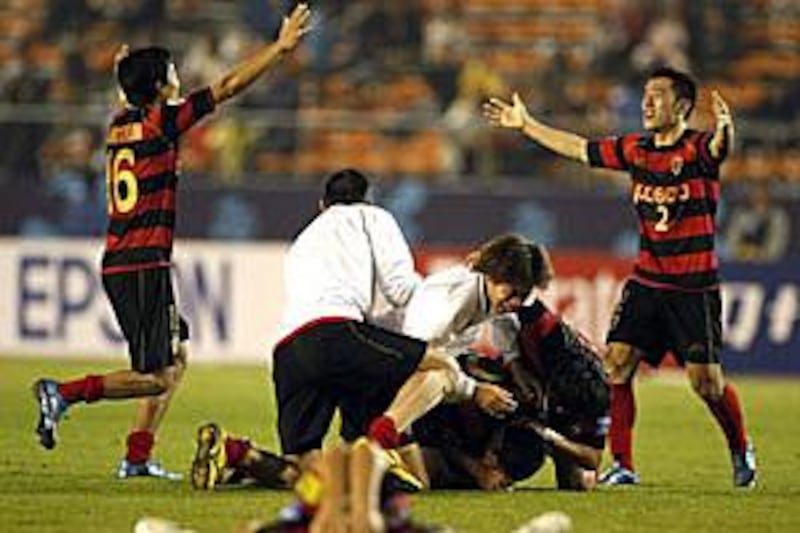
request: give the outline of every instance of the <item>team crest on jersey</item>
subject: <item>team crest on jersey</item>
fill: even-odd
[[[671,160],[671,169],[673,176],[679,176],[684,166],[684,160],[681,156],[677,156]]]

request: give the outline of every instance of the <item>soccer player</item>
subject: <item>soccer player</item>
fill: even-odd
[[[463,332],[491,316],[514,311],[520,307],[533,288],[546,286],[552,276],[552,267],[544,248],[517,235],[509,234],[493,238],[471,254],[464,265],[456,265],[427,277],[416,291],[406,307],[402,330],[404,334],[443,348],[454,355],[460,354]],[[414,399],[420,399],[429,385],[427,375],[419,374],[412,377],[398,393],[397,398],[384,415],[372,422],[368,435],[387,448],[396,448],[401,441],[400,434],[408,428],[411,421],[406,412],[406,405],[415,405]],[[431,404],[436,405],[438,396],[432,396]]]
[[[585,490],[594,488],[608,427],[609,390],[598,353],[580,334],[562,321],[539,300],[517,310],[517,315],[496,317],[481,325],[481,329],[489,329],[490,353],[468,352],[459,357],[464,371],[478,379],[498,383],[514,393],[520,405],[513,415],[503,420],[492,420],[466,405],[443,405],[414,424],[413,434],[421,445],[426,472],[419,477],[428,478],[433,488],[480,488],[488,490],[502,489],[530,476],[540,468],[546,455],[550,455],[555,463],[558,489]]]
[[[632,277],[627,282],[608,335],[609,349],[605,362],[612,385],[610,441],[615,463],[601,480],[609,484],[636,484],[640,480],[634,469],[631,443],[635,411],[632,378],[641,358],[657,364],[668,349],[685,365],[693,389],[701,396],[726,436],[732,459],[734,486],[749,487],[755,485],[756,469],[754,450],[747,436],[740,402],[735,388],[724,379],[719,357],[721,345],[721,309],[717,256],[714,249],[715,215],[720,193],[719,170],[733,144],[734,129],[729,107],[717,91],[712,92],[712,109],[717,121],[712,131],[695,131],[686,125],[696,101],[696,83],[686,74],[666,67],[655,70],[646,80],[641,104],[644,132],[590,141],[580,135],[555,129],[533,118],[517,93],[510,103],[494,97],[484,105],[484,115],[495,126],[517,130],[556,153],[590,165],[628,172],[632,177],[631,198],[639,218],[640,252]]]
[[[283,22],[275,42],[267,44],[212,85],[192,93],[185,99],[179,99],[180,86],[175,66],[167,49],[154,47],[131,51],[124,47],[117,56],[116,75],[125,104],[112,121],[107,137],[107,189],[109,222],[102,268],[103,284],[128,345],[131,368],[102,375],[90,375],[78,380],[59,382],[49,379],[39,379],[33,387],[39,404],[38,436],[44,448],[51,449],[56,445],[56,428],[68,407],[77,402],[91,403],[103,399],[141,398],[133,427],[127,439],[127,453],[118,470],[119,478],[138,476],[178,477],[150,460],[155,433],[186,365],[186,344],[189,329],[176,310],[170,276],[178,176],[178,142],[184,133],[223,102],[239,94],[275,65],[284,54],[292,50],[307,31],[310,12],[306,4],[299,4]]]

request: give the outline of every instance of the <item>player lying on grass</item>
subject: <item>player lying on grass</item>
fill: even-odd
[[[40,413],[36,430],[42,446],[51,450],[56,444],[56,429],[68,407],[74,403],[113,399],[141,398],[133,427],[127,439],[127,453],[118,470],[118,477],[144,476],[177,477],[150,460],[156,432],[186,366],[188,329],[174,302],[170,271],[176,210],[178,174],[178,143],[183,134],[220,104],[241,93],[278,62],[285,53],[294,49],[307,30],[310,12],[306,4],[299,4],[283,22],[276,41],[265,45],[253,55],[210,86],[194,92],[184,99],[180,99],[180,83],[170,54],[166,49],[154,47],[130,51],[124,46],[117,55],[116,73],[124,103],[122,109],[115,115],[107,136],[107,175],[109,223],[102,265],[103,285],[128,345],[131,368],[102,375],[90,375],[78,380],[60,382],[42,378],[33,385]]]
[[[519,402],[519,408],[506,419],[500,420],[488,417],[466,404],[442,404],[413,426],[413,438],[422,449],[424,472],[416,474],[433,488],[479,488],[489,490],[503,489],[534,474],[548,455],[554,461],[558,489],[585,490],[594,488],[608,426],[609,392],[598,351],[579,334],[538,301],[517,310],[516,317],[501,317],[482,325],[491,329],[491,349],[463,354],[460,359],[465,371],[477,378],[500,384],[512,391]]]

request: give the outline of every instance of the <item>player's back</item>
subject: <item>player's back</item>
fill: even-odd
[[[106,238],[106,249],[103,261],[103,272],[109,274],[170,265],[176,216],[176,197],[178,178],[178,141],[181,135],[215,106],[209,89],[194,93],[184,100],[140,107],[126,107],[115,116],[109,128],[106,143],[107,166],[106,171],[107,202],[109,221]]]
[[[403,326],[404,334],[436,344],[442,344],[453,340],[462,334],[467,328],[476,324],[485,318],[489,311],[489,304],[485,294],[483,275],[472,270],[467,265],[456,265],[427,276],[414,293],[407,306]]]
[[[519,345],[521,361],[543,384],[548,396],[548,424],[570,438],[595,447],[602,447],[608,425],[608,412],[610,404],[610,393],[598,349],[579,332],[564,322],[538,300],[531,305],[522,308],[518,313],[520,322]]]
[[[391,284],[383,284],[381,277],[383,271],[396,267],[397,271],[392,287],[399,293],[410,293],[418,282],[407,244],[396,236],[396,223],[389,213],[380,207],[361,203],[357,204],[338,204],[327,207],[303,230],[290,247],[284,263],[284,280],[286,304],[278,336],[282,337],[309,322],[330,317],[362,320],[373,310],[375,293]]]

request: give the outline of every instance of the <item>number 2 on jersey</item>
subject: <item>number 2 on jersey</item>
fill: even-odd
[[[655,223],[654,229],[658,232],[665,232],[669,230],[669,208],[665,205],[657,205],[656,210],[659,215],[659,220]]]
[[[107,205],[109,214],[117,213],[126,214],[133,210],[138,200],[138,181],[135,174],[131,169],[135,162],[135,155],[132,149],[125,148],[109,155],[106,171]],[[128,168],[121,168],[124,164]]]

